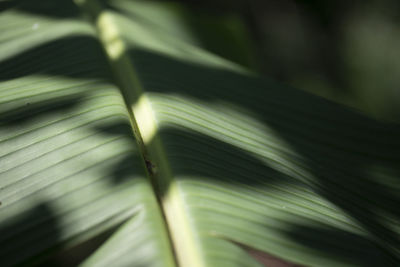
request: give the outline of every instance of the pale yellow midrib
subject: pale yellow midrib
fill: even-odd
[[[155,178],[158,186],[165,187],[155,191],[165,192],[162,197],[158,196],[160,207],[166,218],[166,223],[174,252],[178,265],[182,267],[202,267],[206,266],[200,251],[200,245],[198,244],[193,227],[187,217],[184,201],[180,193],[176,182],[169,167],[168,161],[163,150],[162,145],[157,135],[157,127],[151,105],[136,74],[135,68],[130,60],[126,49],[126,45],[122,38],[114,21],[112,13],[98,9],[101,5],[95,0],[76,0],[76,3],[81,7],[85,5],[91,8],[96,8],[94,21],[100,40],[109,60],[126,102],[129,111],[131,123],[135,135],[144,158],[152,160],[153,163],[157,165],[157,177],[149,177],[151,180]]]

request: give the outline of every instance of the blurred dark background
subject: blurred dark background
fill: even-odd
[[[177,0],[172,3],[177,4],[184,20],[203,47],[228,59],[250,68],[263,75],[290,85],[353,107],[375,118],[392,121],[400,121],[400,0],[355,0],[351,1],[282,0]]]

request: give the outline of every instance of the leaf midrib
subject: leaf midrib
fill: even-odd
[[[80,7],[84,14],[88,14],[97,32],[97,36],[105,53],[117,84],[123,97],[129,116],[134,137],[138,144],[139,150],[146,167],[146,173],[150,181],[166,226],[166,231],[169,238],[176,265],[183,266],[200,267],[205,265],[204,260],[200,253],[193,230],[185,212],[185,205],[180,192],[172,175],[168,162],[157,134],[157,129],[151,105],[142,86],[134,66],[126,50],[127,46],[120,34],[111,12],[105,10],[97,0],[76,0],[77,5]],[[139,115],[145,115],[146,119],[150,119],[154,132],[149,133],[145,128]],[[148,160],[157,166],[157,174],[155,175],[148,165]]]

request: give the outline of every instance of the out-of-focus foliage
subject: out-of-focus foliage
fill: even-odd
[[[339,1],[289,0],[278,1],[274,0],[226,1],[185,1],[180,1],[204,12],[217,13],[235,12],[243,17],[255,46],[260,72],[277,80],[362,110],[367,114],[378,118],[400,121],[400,49],[400,2],[395,0]]]

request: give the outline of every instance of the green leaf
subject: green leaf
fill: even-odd
[[[4,11],[1,17],[2,32],[0,49],[4,58],[1,64],[0,107],[1,111],[0,146],[1,167],[0,176],[0,221],[1,265],[6,266],[24,262],[30,264],[41,259],[40,254],[53,255],[56,261],[65,261],[54,253],[59,249],[75,247],[86,242],[96,243],[93,238],[107,232],[106,239],[112,232],[130,230],[130,237],[138,243],[120,250],[121,264],[128,260],[147,266],[159,264],[172,265],[172,255],[162,216],[151,186],[147,178],[141,155],[132,133],[130,119],[121,93],[111,79],[109,67],[93,27],[79,18],[58,19],[27,12],[21,7]],[[117,263],[118,257],[110,254],[107,259]],[[71,10],[78,9],[71,4]]]
[[[23,1],[3,11],[0,16],[0,71],[0,225],[0,265],[26,264],[31,265],[42,263],[95,266],[260,266],[280,263],[313,266],[397,266],[399,261],[400,175],[399,126],[376,121],[321,98],[261,78],[237,65],[210,53],[155,23],[157,17],[142,18],[135,13],[145,3],[120,0],[101,4],[95,1],[60,2],[60,7],[49,1]],[[164,12],[161,4],[157,14]]]

